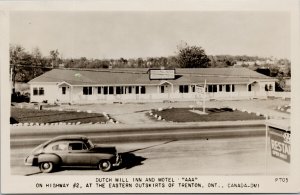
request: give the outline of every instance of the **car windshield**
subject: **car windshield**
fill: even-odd
[[[87,145],[88,149],[92,149],[94,146],[94,144],[90,141],[92,140],[88,140],[86,143],[86,147]]]

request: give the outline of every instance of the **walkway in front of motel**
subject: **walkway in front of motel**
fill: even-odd
[[[154,109],[173,107],[182,107],[197,106],[195,102],[171,102],[165,103],[159,102],[161,103],[144,103],[108,104],[98,104],[76,105],[62,105],[61,108],[69,110],[76,110],[87,111],[89,110],[93,112],[101,113],[105,112],[118,121],[123,124],[140,124],[161,123],[166,123],[163,121],[155,121],[149,118],[146,114],[149,110]],[[206,107],[213,108],[229,107],[238,109],[262,114],[267,115],[273,118],[290,118],[290,114],[285,112],[281,112],[276,109],[279,106],[290,105],[290,100],[276,99],[268,99],[266,100],[250,100],[228,101],[210,101],[206,102]]]

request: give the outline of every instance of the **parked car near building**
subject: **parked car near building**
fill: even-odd
[[[104,171],[108,171],[115,167],[120,165],[122,160],[115,147],[103,147],[95,145],[86,136],[78,135],[65,135],[56,137],[38,146],[32,151],[30,155],[26,157],[25,161],[25,165],[38,166],[42,172],[48,173],[52,171],[56,168],[64,166],[97,166],[100,170]]]

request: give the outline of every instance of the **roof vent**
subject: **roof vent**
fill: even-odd
[[[80,76],[81,78],[81,74],[79,73],[75,73],[75,75],[74,76],[79,78]]]

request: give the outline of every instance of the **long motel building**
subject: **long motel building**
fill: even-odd
[[[230,100],[251,99],[255,98],[260,99],[264,99],[271,95],[275,90],[275,79],[261,74],[246,68],[210,68],[148,69],[131,69],[101,69],[87,70],[65,69],[54,69],[43,74],[29,81],[31,93],[30,102],[60,103],[81,104],[88,103],[139,102],[183,101],[200,101],[204,98],[207,100]]]

